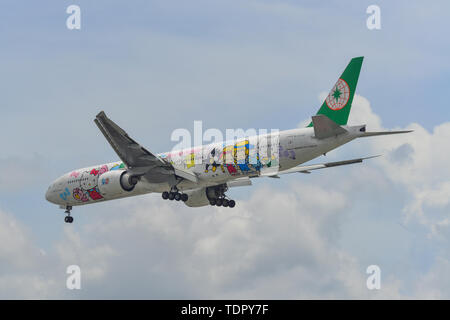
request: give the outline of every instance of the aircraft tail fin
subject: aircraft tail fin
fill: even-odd
[[[336,83],[331,90],[316,115],[324,115],[339,125],[346,125],[348,120],[349,115],[360,72],[363,60],[364,57],[355,57],[350,62]],[[311,127],[315,124],[311,122],[307,127]]]

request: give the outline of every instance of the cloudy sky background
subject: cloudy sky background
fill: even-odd
[[[75,1],[2,1],[0,5],[0,87],[2,149],[0,156],[0,298],[389,298],[450,298],[450,169],[449,164],[450,118],[448,92],[450,84],[449,3],[441,0],[430,3],[407,1],[329,1],[326,6],[315,1],[204,1]],[[369,130],[414,128],[414,133],[400,136],[359,139],[314,161],[319,162],[379,154],[384,156],[353,166],[317,171],[310,175],[297,174],[277,179],[256,180],[253,187],[230,190],[230,196],[238,201],[235,209],[205,207],[196,210],[173,202],[162,201],[157,194],[74,208],[75,224],[65,225],[62,210],[44,200],[45,191],[54,178],[72,169],[118,159],[91,120],[102,109],[140,143],[156,153],[172,149],[171,132],[178,128],[193,129],[193,120],[203,120],[203,128],[277,128],[281,130],[296,127],[313,115],[352,56],[365,56],[349,124],[367,124]],[[82,291],[70,291],[65,288],[67,265],[78,264],[82,270]],[[82,7],[82,30],[70,31],[65,27],[66,9],[72,3]],[[372,4],[380,5],[382,30],[372,32],[366,28],[366,7]],[[369,291],[366,287],[366,267],[374,263],[382,270],[381,290]]]

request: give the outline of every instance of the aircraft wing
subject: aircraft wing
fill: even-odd
[[[339,166],[352,164],[359,163],[363,162],[363,160],[379,157],[379,155],[375,155],[377,156],[373,156],[367,157],[354,159],[341,161],[331,162],[319,164],[307,165],[298,166],[282,171],[280,171],[276,173],[272,173],[272,175],[266,175],[266,176],[274,178],[279,178],[279,175],[298,172],[299,173],[311,173],[310,171],[314,170],[327,168]]]
[[[111,146],[127,167],[131,174],[139,176],[145,176],[150,182],[157,182],[172,181],[178,177],[192,181],[197,182],[197,177],[193,173],[173,167],[172,164],[147,150],[134,140],[120,127],[107,117],[102,110],[96,117],[94,121]]]

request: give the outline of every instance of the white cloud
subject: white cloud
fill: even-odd
[[[352,104],[352,108],[349,116],[348,123],[350,125],[354,125],[367,124],[367,131],[376,131],[383,130],[380,117],[372,111],[370,103],[368,99],[360,95],[355,94]],[[321,95],[326,97],[326,93]]]
[[[0,243],[3,243],[0,247],[0,264],[7,262],[14,268],[24,268],[32,262],[33,256],[37,254],[35,249],[29,239],[29,234],[21,224],[9,214],[0,210]]]
[[[414,130],[414,132],[398,136],[390,136],[369,138],[359,145],[373,154],[382,152],[384,156],[375,162],[380,165],[384,174],[393,184],[401,184],[410,195],[411,199],[404,209],[406,220],[413,219],[427,226],[432,230],[436,230],[435,224],[442,224],[447,218],[446,213],[438,215],[434,214],[434,209],[441,208],[449,212],[450,192],[450,154],[447,147],[450,136],[450,122],[444,122],[434,128],[431,133],[417,123],[413,123],[403,128],[391,128],[395,130]],[[381,119],[373,112],[369,100],[356,94],[349,119],[349,124],[358,124],[367,123],[368,131],[389,130],[382,126]]]
[[[87,234],[96,234],[96,246],[113,246],[116,253],[109,261],[104,280],[109,282],[109,289],[120,297],[119,288],[128,278],[143,297],[156,297],[167,294],[172,297],[215,298],[249,298],[306,297],[311,294],[328,297],[349,297],[364,289],[365,281],[355,266],[353,259],[333,246],[333,236],[338,225],[334,223],[347,205],[346,196],[337,192],[327,193],[327,201],[323,201],[322,196],[326,191],[319,188],[309,188],[305,185],[295,185],[293,193],[274,192],[268,188],[258,189],[250,199],[240,202],[237,210],[208,208],[198,211],[173,203],[162,203],[158,196],[142,199],[137,205],[130,200],[124,201],[108,221],[99,221],[90,226],[80,235],[65,240],[64,249],[70,251],[71,246]],[[106,294],[97,288],[94,297],[101,297]],[[84,248],[87,252],[84,258],[89,256],[90,243],[85,243]],[[315,287],[313,279],[321,279]],[[332,292],[326,292],[328,287],[334,288]],[[128,214],[118,214],[126,209]],[[355,276],[362,281],[354,281]],[[140,283],[135,283],[137,276]]]
[[[0,299],[33,299],[58,297],[61,293],[57,281],[57,273],[55,273],[54,264],[48,261],[49,257],[41,250],[34,245],[31,232],[28,230],[16,219],[12,215],[0,210],[0,243],[3,243],[0,247]]]
[[[102,298],[106,297],[123,298],[135,297],[148,298],[306,298],[348,298],[377,296],[365,289],[365,267],[359,265],[357,260],[336,245],[341,222],[351,204],[345,193],[312,186],[305,183],[290,184],[289,192],[277,191],[267,187],[257,188],[249,199],[240,201],[235,209],[208,207],[198,210],[193,210],[178,203],[161,201],[157,196],[144,197],[138,202],[128,199],[118,202],[108,209],[108,219],[93,221],[79,232],[66,230],[64,238],[58,246],[58,257],[66,264],[71,263],[80,264],[84,275],[95,274],[95,265],[102,271],[97,277],[87,277],[80,295],[84,298]],[[396,288],[386,287],[384,293],[397,297]]]
[[[115,251],[108,243],[98,244],[87,243],[88,241],[82,238],[80,234],[75,232],[70,226],[65,226],[64,231],[64,240],[56,245],[56,249],[60,262],[62,266],[77,265],[82,269],[83,279],[87,281],[105,281],[105,275],[108,271],[109,267],[108,259],[116,255]]]
[[[445,257],[438,257],[434,262],[432,267],[429,271],[418,279],[415,283],[415,288],[416,292],[420,293],[420,296],[426,299],[448,299],[450,294],[450,278],[448,270],[450,270],[450,261]]]

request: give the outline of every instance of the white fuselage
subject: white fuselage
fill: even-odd
[[[230,143],[224,142],[216,143],[204,146],[158,154],[158,156],[172,163],[174,167],[194,173],[198,178],[197,184],[185,179],[176,186],[181,192],[204,187],[214,186],[245,177],[249,178],[272,175],[311,160],[352,140],[361,135],[359,129],[363,126],[342,126],[349,132],[339,135],[324,139],[317,139],[314,135],[314,128],[295,129],[283,131],[273,134],[255,136],[242,139]],[[54,181],[50,186],[46,194],[46,200],[64,206],[73,206],[93,203],[154,192],[168,191],[170,187],[168,183],[156,183],[144,178],[139,180],[132,192],[123,190],[112,194],[106,192],[109,183],[108,178],[102,178],[102,174],[115,170],[123,171],[127,169],[121,161],[74,170],[65,174]],[[210,153],[214,150],[215,159]]]

